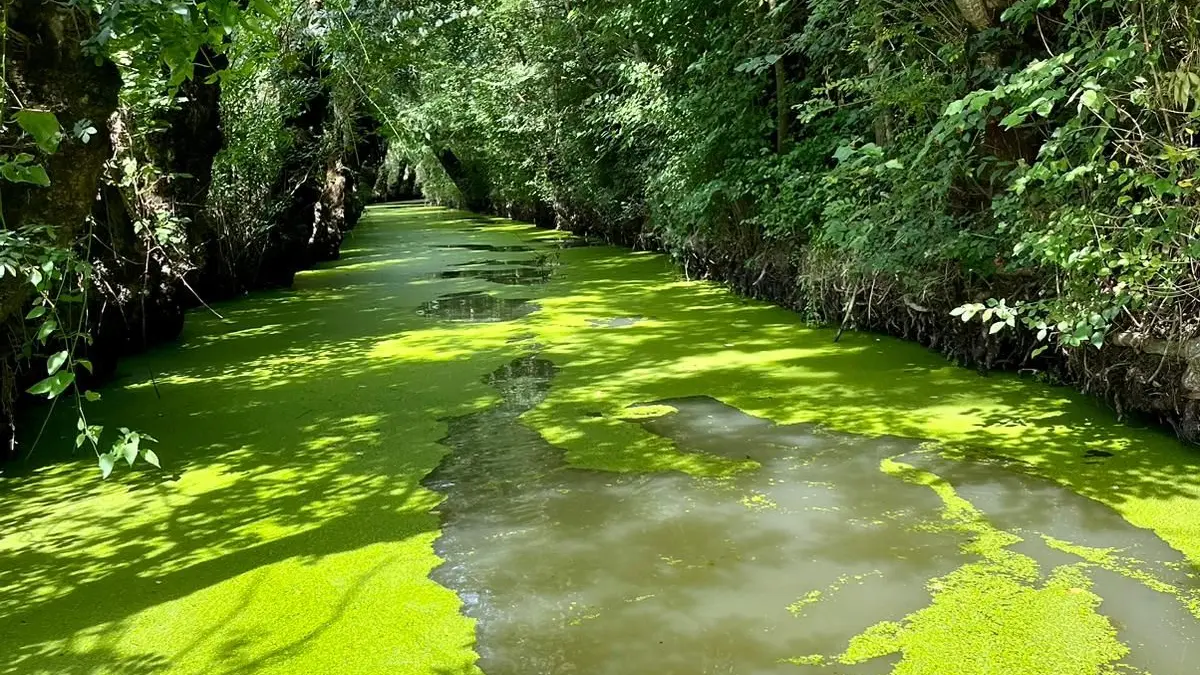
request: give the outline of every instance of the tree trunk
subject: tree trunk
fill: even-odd
[[[196,54],[193,78],[182,84],[179,91],[180,103],[170,109],[163,120],[166,129],[151,142],[149,152],[156,165],[168,175],[158,190],[177,218],[185,220],[190,263],[198,273],[191,275],[197,287],[202,285],[200,279],[217,274],[215,263],[218,257],[217,239],[213,225],[205,215],[215,157],[226,145],[220,110],[221,87],[215,76],[229,66],[227,56],[206,45]],[[192,298],[191,305],[199,300]]]
[[[95,16],[72,5],[41,0],[12,0],[7,7],[6,88],[3,111],[7,117],[15,107],[52,112],[65,132],[57,152],[44,157],[10,124],[0,140],[6,148],[33,153],[46,169],[52,183],[48,188],[0,180],[0,195],[4,229],[15,229],[37,223],[53,226],[58,243],[71,246],[79,236],[95,199],[98,179],[111,152],[105,124],[116,107],[121,81],[115,65],[84,53],[82,45],[95,31]],[[21,330],[0,331],[0,454],[11,452],[14,446],[11,410],[16,397]],[[0,324],[20,321],[20,311],[28,296],[28,283],[8,275],[0,281]],[[85,143],[70,134],[77,123],[85,123],[100,130]]]
[[[184,310],[200,302],[186,287],[185,274],[200,286],[197,276],[204,276],[209,250],[217,241],[204,212],[211,183],[213,160],[224,145],[219,106],[220,84],[208,79],[228,66],[228,58],[206,45],[196,53],[193,78],[181,84],[175,104],[154,120],[137,119],[126,109],[114,115],[112,144],[118,157],[128,157],[140,164],[152,164],[158,177],[148,184],[122,188],[118,176],[111,176],[101,188],[94,215],[102,239],[109,245],[94,250],[100,299],[92,303],[92,345],[87,349],[98,378],[112,372],[119,357],[177,337],[182,328]],[[168,213],[181,223],[182,241],[162,247],[149,240],[147,233],[136,231],[136,221],[155,222],[161,213]],[[139,123],[157,129],[147,134],[136,134]]]
[[[776,152],[781,155],[786,152],[790,139],[790,121],[791,109],[787,93],[787,76],[784,59],[783,49],[773,65],[775,89],[777,126],[776,133]],[[773,14],[777,9],[777,0],[767,0],[768,14]],[[775,31],[777,39],[781,47],[782,20],[776,17],[776,21],[780,23],[780,28]]]
[[[475,162],[462,159],[451,150],[447,148],[437,154],[437,158],[446,173],[458,188],[463,198],[463,207],[469,210],[480,212],[486,212],[490,206],[489,188],[485,170]]]
[[[971,26],[977,30],[983,30],[989,27],[991,23],[989,5],[983,0],[954,0],[963,16]]]
[[[310,246],[318,252],[324,244],[320,211],[328,168],[322,161],[322,147],[326,124],[332,108],[328,87],[324,82],[319,49],[314,45],[308,45],[300,50],[293,66],[287,76],[296,82],[299,90],[309,92],[308,96],[284,122],[284,127],[292,134],[292,147],[281,169],[272,193],[285,202],[281,214],[270,230],[257,273],[251,285],[286,286],[291,284],[296,271],[310,260]]]
[[[350,171],[339,154],[327,158],[324,174],[323,188],[315,211],[312,232],[308,245],[308,259],[312,262],[337,259],[345,231],[349,228],[351,218],[347,216],[353,184]]]

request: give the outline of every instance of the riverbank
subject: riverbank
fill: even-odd
[[[1102,349],[1089,346],[1050,348],[1022,325],[995,334],[986,323],[962,321],[950,312],[967,302],[982,302],[1011,293],[1035,294],[1042,281],[1024,274],[972,282],[952,266],[919,293],[906,292],[907,283],[894,273],[867,274],[827,254],[816,253],[802,243],[787,248],[764,241],[760,232],[740,238],[720,232],[694,236],[682,241],[666,241],[644,223],[628,222],[611,225],[564,206],[557,210],[543,204],[534,206],[509,206],[494,210],[495,215],[529,220],[546,229],[563,229],[637,249],[666,253],[687,277],[718,282],[744,297],[764,301],[796,312],[808,323],[879,333],[912,341],[940,353],[955,364],[981,372],[1008,371],[1070,386],[1107,404],[1119,417],[1159,424],[1190,444],[1200,443],[1200,349],[1195,340],[1147,335],[1130,326],[1109,335]]]

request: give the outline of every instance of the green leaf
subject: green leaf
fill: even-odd
[[[265,0],[252,0],[251,4],[254,9],[259,12],[274,20],[279,20],[280,16],[278,12]]]
[[[45,306],[39,306],[32,309],[25,317],[27,320],[31,320],[39,318],[45,314],[47,310]]]
[[[34,139],[35,143],[46,153],[52,153],[58,150],[60,125],[54,114],[46,111],[24,109],[17,112],[15,118],[19,126]]]
[[[51,183],[50,179],[44,167],[40,165],[32,165],[25,168],[22,174],[22,178],[19,182],[27,182],[42,187],[49,187]]]
[[[120,448],[122,455],[125,459],[130,467],[132,467],[139,453],[140,438],[136,434],[130,434]]]
[[[55,374],[36,383],[27,390],[29,394],[39,395],[44,394],[49,398],[53,398],[59,395],[74,382],[75,375],[68,371],[60,371]]]
[[[80,359],[76,361],[77,365],[86,369],[90,373],[94,374],[94,370],[93,365],[91,361],[86,359]]]
[[[9,161],[5,159],[0,159],[0,176],[12,183],[28,183],[43,187],[49,187],[50,179],[44,168],[39,165],[22,163],[21,158],[30,157],[23,154],[18,156],[18,161]]]
[[[996,334],[1005,327],[1006,323],[1004,321],[1000,321],[992,324],[989,329],[989,334]]]
[[[98,461],[102,474],[102,478],[105,479],[110,475],[115,465],[115,460],[109,453],[99,455]]]
[[[89,390],[84,395],[86,400],[90,402],[94,402],[100,400],[101,396],[98,392]]]
[[[50,356],[47,361],[47,371],[48,375],[54,375],[66,362],[69,356],[68,351],[64,350]]]
[[[42,325],[37,333],[36,338],[40,343],[45,344],[50,335],[54,332],[57,327],[57,322],[52,319],[47,319]]]
[[[53,382],[53,378],[46,378],[29,387],[26,392],[35,395],[47,394],[50,392]]]
[[[157,468],[161,468],[160,462],[158,457],[154,451],[149,449],[145,449],[142,453],[144,459],[149,463]]]
[[[86,435],[83,433],[76,435],[75,444],[77,448],[82,446],[86,439]]]
[[[54,382],[50,392],[51,396],[58,396],[74,382],[75,378],[74,373],[67,371],[60,371],[53,376]]]
[[[1023,123],[1025,119],[1025,115],[1014,112],[1001,119],[1000,124],[1006,128],[1011,128],[1019,125]]]

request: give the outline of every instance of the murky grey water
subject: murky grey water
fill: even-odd
[[[527,356],[488,377],[504,399],[489,410],[450,421],[445,443],[452,451],[426,484],[448,496],[441,509],[445,529],[436,548],[445,561],[433,577],[459,593],[467,615],[477,619],[479,666],[489,675],[584,673],[628,674],[791,673],[806,669],[783,661],[803,654],[840,654],[851,638],[881,620],[898,620],[931,603],[927,582],[976,559],[960,550],[969,535],[949,529],[918,527],[941,519],[943,503],[932,490],[880,472],[880,461],[890,457],[942,475],[997,526],[1025,537],[1014,549],[1037,560],[1047,575],[1054,566],[1081,563],[1081,558],[1047,547],[1043,534],[1081,545],[1123,548],[1122,555],[1146,561],[1138,567],[1182,588],[1197,587],[1180,566],[1182,558],[1150,533],[1131,526],[1105,506],[995,464],[944,460],[907,439],[850,437],[805,426],[777,426],[707,398],[666,401],[679,412],[640,423],[686,450],[760,462],[762,468],[727,479],[698,479],[679,474],[619,475],[568,468],[557,450],[516,420],[545,396],[555,371],[550,362]],[[1161,675],[1195,673],[1189,662],[1200,626],[1177,598],[1093,565],[1088,571],[1104,601],[1101,608],[1133,651],[1123,663]],[[874,674],[891,672],[896,656],[821,672]],[[814,591],[822,593],[819,602],[798,602]]]

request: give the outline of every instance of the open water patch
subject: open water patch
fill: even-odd
[[[537,311],[538,306],[528,299],[500,297],[484,291],[466,291],[445,294],[424,303],[418,308],[417,313],[423,316],[458,323],[490,323],[516,320]]]
[[[557,265],[557,254],[541,251],[530,257],[500,258],[483,258],[451,263],[449,268],[501,267],[508,266],[533,267],[548,267]]]
[[[474,243],[459,243],[457,244],[440,244],[432,245],[432,248],[439,249],[495,252],[527,252],[537,250],[536,247],[527,245],[505,245]]]
[[[678,474],[616,474],[570,468],[559,451],[517,419],[544,399],[556,370],[552,363],[530,355],[487,376],[503,400],[487,410],[449,420],[444,444],[452,450],[425,484],[447,496],[440,509],[444,530],[435,548],[445,562],[432,577],[460,594],[464,613],[477,621],[479,665],[487,675],[571,673],[796,673],[797,669],[843,673],[888,673],[913,650],[899,636],[922,631],[922,611],[932,605],[959,602],[952,590],[960,578],[1002,579],[1043,598],[1077,572],[1088,574],[1092,590],[1069,588],[1061,592],[1099,593],[1103,600],[1087,625],[1105,634],[1114,632],[1130,647],[1121,663],[1167,675],[1193,672],[1179,656],[1190,652],[1200,626],[1186,608],[1194,585],[1176,565],[1180,556],[1148,532],[1132,527],[1103,505],[996,464],[942,459],[917,441],[831,433],[808,425],[778,426],[705,397],[652,402],[627,418],[686,450],[757,463],[757,469],[717,480]],[[912,476],[942,476],[994,523],[958,528],[949,521],[949,490]],[[896,639],[864,657],[850,648],[885,627],[895,625]],[[1101,549],[1124,545],[1133,556],[1102,560]],[[981,613],[1019,611],[1001,604],[962,608]],[[995,551],[980,553],[979,541],[999,532]],[[989,555],[1034,575],[1019,580]]]
[[[511,286],[518,285],[537,285],[547,283],[552,275],[552,270],[546,267],[539,267],[523,265],[512,265],[498,268],[484,267],[460,268],[443,271],[435,274],[433,278],[448,279],[476,278],[492,283]]]

